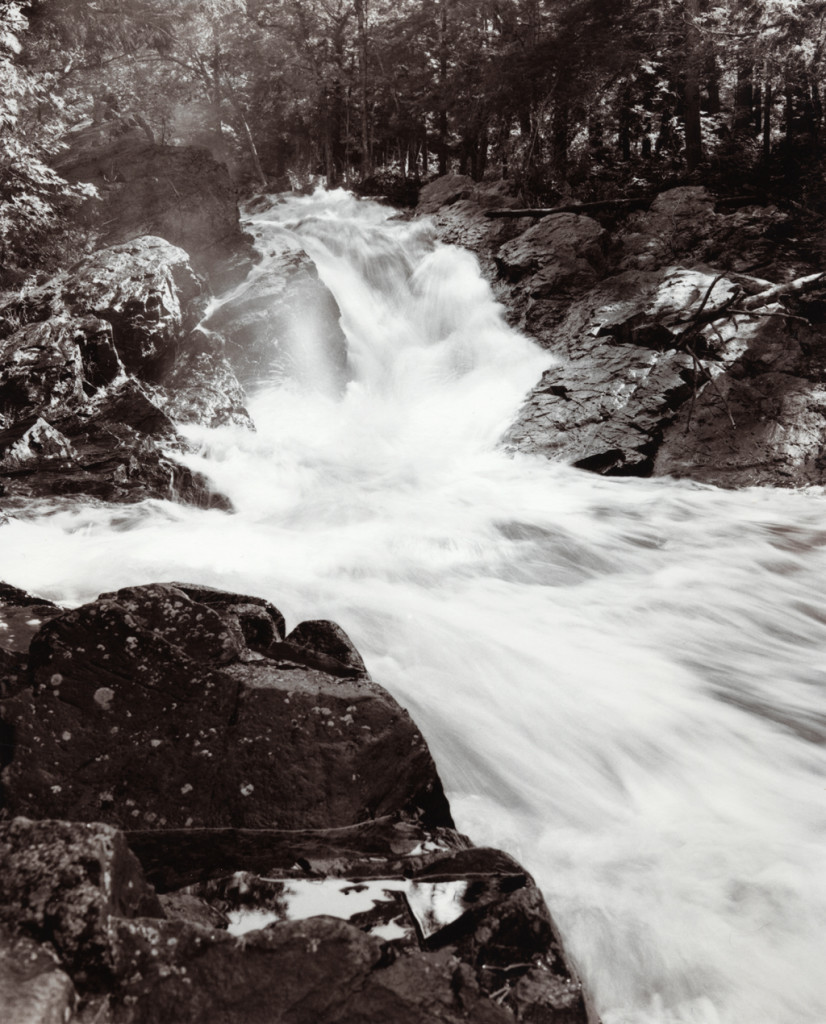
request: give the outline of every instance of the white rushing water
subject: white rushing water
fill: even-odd
[[[430,743],[461,831],[513,852],[537,878],[606,1024],[818,1024],[826,1022],[826,727],[824,677],[826,670],[826,500],[822,491],[722,490],[664,480],[610,480],[498,450],[495,444],[549,359],[506,327],[470,254],[435,244],[426,225],[393,221],[389,210],[335,193],[276,204],[254,220],[262,244],[291,233],[309,250],[340,305],[348,346],[348,370],[309,318],[301,346],[290,352],[286,374],[260,388],[250,408],[259,430],[200,431],[203,455],[189,460],[233,500],[234,514],[149,502],[131,507],[65,505],[48,515],[13,520],[0,529],[0,574],[14,584],[72,605],[122,585],[179,578],[269,597],[294,624],[303,618],[335,618],[354,639],[375,679],[408,707]]]

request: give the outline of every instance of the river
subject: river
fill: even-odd
[[[549,357],[507,327],[470,253],[437,244],[427,223],[396,220],[389,209],[334,193],[274,203],[251,221],[261,245],[286,235],[307,248],[341,308],[348,353],[336,352],[309,317],[300,339],[250,401],[258,431],[187,429],[201,451],[187,460],[233,500],[232,514],[151,500],[132,506],[49,504],[0,528],[0,564],[6,581],[71,606],[122,585],[180,579],[268,597],[294,625],[303,618],[333,618],[352,636],[374,677],[409,709],[429,742],[461,831],[512,852],[535,876],[606,1024],[824,1024],[826,1018],[826,500],[822,489],[728,491],[665,479],[607,479],[499,449],[496,444]]]

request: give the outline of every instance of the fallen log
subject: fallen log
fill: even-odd
[[[600,210],[647,208],[655,197],[650,196],[634,198],[606,200],[586,203],[575,203],[549,208],[495,209],[485,211],[484,215],[490,219],[505,218],[534,217],[538,218],[561,213],[581,213],[596,212]]]
[[[743,299],[740,303],[740,308],[747,311],[758,309],[787,296],[802,294],[811,289],[826,278],[826,271],[798,278],[788,283],[778,285]]]

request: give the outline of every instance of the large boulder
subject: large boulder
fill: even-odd
[[[535,225],[501,247],[496,258],[502,276],[512,283],[519,282],[527,294],[536,298],[547,298],[560,293],[569,294],[594,283],[603,275],[606,267],[604,248],[606,233],[599,223],[588,217],[570,213],[559,213],[542,218]]]
[[[450,824],[446,801],[423,738],[404,711],[367,676],[362,666],[340,651],[347,638],[331,653],[328,630],[301,631],[299,645],[283,641],[279,618],[270,616],[270,637],[242,601],[220,608],[190,597],[185,586],[154,586],[122,591],[52,619],[33,637],[28,660],[29,689],[4,702],[2,717],[13,726],[19,752],[3,775],[8,807],[14,813],[104,821],[124,827],[216,826],[301,828],[342,826],[403,809],[433,824]],[[318,655],[307,645],[320,636]],[[36,760],[22,752],[38,749]]]
[[[146,497],[175,498],[200,504],[226,503],[211,494],[206,482],[169,456],[188,447],[175,425],[194,422],[216,427],[228,423],[251,426],[243,390],[224,353],[223,340],[198,326],[208,302],[206,287],[194,273],[185,251],[160,238],[148,236],[101,250],[42,285],[29,290],[0,308],[0,485],[8,496],[28,497],[55,494],[87,494],[113,501],[138,500]]]
[[[182,341],[200,320],[206,307],[207,297],[203,284],[195,275],[185,251],[159,237],[143,236],[132,241],[102,249],[73,267],[65,279],[62,294],[63,301],[70,310],[87,312],[112,325],[114,344],[125,369],[148,380],[159,380],[177,357]]]
[[[705,269],[668,268],[658,272],[628,271],[610,278],[588,291],[588,300],[573,303],[559,322],[555,303],[551,312],[555,329],[548,331],[542,302],[537,300],[527,313],[527,327],[540,334],[559,361],[544,373],[504,439],[510,446],[600,472],[642,474],[649,473],[664,432],[693,392],[695,365],[680,338],[690,326],[692,316],[708,293],[705,308],[708,312],[723,308],[737,291],[737,286]],[[748,328],[744,319],[721,324],[714,337],[717,358],[732,358],[745,347]],[[706,327],[696,344],[701,354],[706,355],[711,328]]]
[[[590,1011],[535,882],[509,855],[476,847],[454,830],[438,777],[420,733],[389,695],[370,680],[360,655],[340,626],[313,619],[287,633],[283,616],[267,600],[194,585],[166,584],[125,589],[69,613],[12,588],[0,585],[0,601],[48,620],[35,634],[13,695],[0,702],[12,758],[3,775],[10,812],[27,812],[0,823],[0,998],[12,1024],[54,1024],[78,1005],[81,1019],[140,1024],[152,1022],[338,1024],[459,1022],[587,1024]],[[83,823],[48,817],[56,813],[87,820]],[[127,832],[92,819],[131,825]]]

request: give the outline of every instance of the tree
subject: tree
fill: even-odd
[[[5,269],[5,284],[15,272],[47,263],[51,254],[50,245],[66,229],[68,208],[95,194],[90,186],[69,184],[51,169],[47,161],[60,147],[60,136],[65,129],[64,106],[54,89],[54,76],[28,69],[23,59],[23,37],[28,26],[20,3],[12,2],[0,7],[0,263]]]

